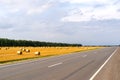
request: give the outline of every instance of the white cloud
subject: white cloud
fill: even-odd
[[[79,3],[90,3],[88,4],[95,3],[93,4],[98,3],[108,3],[106,4],[113,2],[113,0],[61,0],[61,2],[68,2],[72,4]]]
[[[99,20],[110,19],[120,19],[120,11],[119,13],[115,5],[110,5],[112,6],[108,6],[102,9],[95,9],[93,12],[94,16],[95,14],[95,19]]]
[[[31,14],[41,13],[45,11],[51,7],[53,4],[54,6],[54,1],[50,0],[43,1],[39,0],[18,0],[20,1],[14,0],[0,0],[0,4],[2,4],[2,7],[6,10],[2,12],[11,13],[15,13],[21,11],[19,12],[23,12],[24,10],[25,13],[30,15]],[[39,5],[36,4],[40,3],[39,4]]]
[[[28,10],[27,14],[34,14],[39,13],[39,14],[45,11],[50,8],[50,7],[54,5],[52,2],[53,1],[49,1],[44,4],[38,7],[30,7],[32,8]]]
[[[67,15],[62,18],[61,21],[66,22],[75,22],[86,21],[90,21],[94,19],[97,20],[103,20],[116,19],[120,19],[120,12],[118,10],[120,7],[120,6],[114,4],[115,0],[114,2],[109,0],[110,1],[106,0],[90,0],[90,1],[88,0],[71,0],[68,2],[74,3],[78,3],[76,4],[80,3],[87,4],[89,2],[91,1],[92,2],[91,3],[96,1],[98,5],[99,4],[104,3],[104,4],[103,6],[95,7],[94,6],[94,5],[84,7],[80,6],[77,5],[75,9],[74,7],[74,9],[69,11]],[[84,2],[88,2],[87,3],[86,3]],[[96,4],[95,2],[94,4]]]
[[[92,16],[91,11],[92,13],[92,9],[90,8],[83,9],[85,8],[81,9],[82,8],[77,8],[72,10],[67,14],[69,15],[63,18],[62,17],[62,21],[90,21]]]
[[[120,20],[114,20],[116,19],[120,19],[120,3],[116,2],[114,4],[115,0],[0,0],[0,33],[1,31],[0,37],[4,37],[14,39],[22,39],[46,41],[65,42],[73,43],[92,44],[111,44],[111,42],[115,43],[119,43],[120,39],[118,33],[119,35],[120,30],[119,25],[120,27]]]

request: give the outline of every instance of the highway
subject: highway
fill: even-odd
[[[2,65],[0,67],[0,80],[90,80],[90,79],[96,72],[104,63],[117,49],[116,47],[107,47],[109,48],[105,48],[94,50],[83,52],[78,52],[71,54],[69,54],[57,56],[47,58],[43,58],[35,60],[29,61],[20,62],[12,64]]]

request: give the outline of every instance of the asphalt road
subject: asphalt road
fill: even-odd
[[[4,65],[0,66],[0,80],[89,80],[93,75],[99,68],[108,58],[117,48],[113,47],[108,47],[110,48],[104,48],[91,51],[88,51],[84,52],[64,55],[53,57],[52,57],[30,61],[20,62],[20,63]]]
[[[106,64],[101,70],[95,77],[94,80],[120,80],[120,48],[118,48],[116,52]]]

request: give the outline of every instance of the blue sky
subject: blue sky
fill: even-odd
[[[84,45],[103,45],[112,44],[112,45],[116,44],[120,44],[120,17],[120,1],[118,0],[0,0],[0,36],[1,38],[20,39],[32,40],[43,41],[57,42],[76,43],[80,43]]]

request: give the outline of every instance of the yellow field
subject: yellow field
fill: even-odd
[[[6,47],[8,48],[4,47],[1,47],[0,50],[0,63],[2,63],[10,61],[18,60],[22,59],[26,59],[38,57],[52,56],[57,55],[66,54],[74,52],[77,52],[90,50],[99,48],[101,47],[24,47],[24,49],[28,49],[31,51],[29,52],[23,52],[23,54],[22,55],[18,55],[17,52],[18,50],[19,52],[21,47]],[[40,51],[40,55],[36,55],[33,53],[37,51]]]

